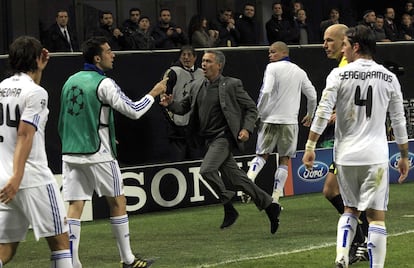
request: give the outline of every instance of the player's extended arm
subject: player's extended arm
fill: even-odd
[[[320,136],[320,135],[310,130],[307,142],[305,146],[305,152],[303,156],[302,161],[306,168],[308,169],[312,169],[316,157],[315,152],[316,144]]]
[[[0,191],[0,201],[4,203],[9,203],[16,195],[23,177],[26,162],[31,151],[32,147],[33,138],[35,134],[36,130],[34,126],[30,124],[20,120],[17,136],[17,140],[14,154],[13,163],[13,174],[7,183]]]
[[[398,167],[400,174],[400,176],[398,180],[399,183],[403,183],[407,177],[408,175],[409,170],[408,147],[408,143],[403,143],[405,144],[400,144],[398,145],[400,152],[401,157],[400,158],[398,162]]]

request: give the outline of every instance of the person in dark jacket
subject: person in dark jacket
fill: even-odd
[[[68,12],[65,10],[59,10],[56,14],[56,23],[50,26],[47,32],[46,40],[44,42],[45,47],[51,52],[68,52],[79,51],[79,47],[77,35],[72,29],[68,23],[69,19]]]
[[[126,47],[126,43],[124,35],[119,28],[114,27],[113,21],[114,23],[113,15],[111,11],[100,11],[99,22],[100,23],[99,27],[93,29],[88,35],[88,37],[97,36],[103,36],[107,39],[112,50],[121,50]]]
[[[249,179],[246,174],[237,164],[233,156],[232,149],[237,147],[242,150],[244,144],[253,132],[255,123],[257,119],[257,109],[255,103],[244,89],[241,80],[231,77],[226,77],[221,74],[225,63],[225,56],[220,50],[206,50],[202,59],[202,67],[205,77],[195,80],[191,85],[189,93],[180,101],[173,101],[173,95],[164,95],[161,99],[161,104],[174,113],[183,114],[190,112],[189,124],[197,131],[198,135],[204,139],[207,146],[207,150],[200,168],[200,174],[209,184],[217,194],[224,207],[224,218],[220,228],[227,228],[234,224],[239,215],[232,203],[232,199],[235,195],[237,190],[242,190],[251,195],[252,199],[260,210],[264,209],[270,221],[270,230],[273,235],[277,231],[279,224],[280,206],[274,202],[271,196],[260,188]]]
[[[138,8],[137,8],[134,7],[129,10],[129,14],[130,18],[126,20],[122,23],[122,32],[126,35],[128,36],[138,29],[138,22],[141,16],[141,10]]]
[[[236,21],[236,29],[239,31],[240,35],[239,45],[257,45],[261,43],[260,36],[260,29],[258,24],[255,18],[255,6],[249,2],[244,5],[243,13]]]
[[[233,13],[231,9],[226,8],[219,11],[219,16],[211,21],[211,29],[219,32],[219,42],[218,46],[234,47],[238,45],[240,37],[240,34],[235,25],[235,21],[233,17]]]
[[[141,16],[139,20],[138,21],[138,29],[131,34],[127,39],[127,41],[129,49],[140,50],[148,50],[155,49],[155,41],[152,35],[152,32],[150,18],[147,16]]]
[[[153,30],[152,35],[155,41],[156,48],[165,49],[180,48],[180,47],[189,43],[188,39],[185,33],[182,28],[178,26],[171,22],[171,13],[169,9],[165,8],[160,11],[159,23]]]
[[[287,44],[299,44],[299,30],[296,21],[292,19],[288,19],[283,17],[283,7],[278,1],[272,4],[273,14],[269,21],[268,20],[265,26],[266,28],[267,38],[270,45],[277,41],[281,41]]]

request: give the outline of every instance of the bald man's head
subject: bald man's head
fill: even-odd
[[[343,41],[346,31],[348,28],[346,25],[342,24],[334,24],[327,28],[324,33],[324,42],[323,46],[327,55],[327,58],[340,60],[342,57],[342,52],[341,52]]]

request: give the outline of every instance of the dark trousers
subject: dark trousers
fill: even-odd
[[[200,173],[202,176],[209,184],[219,196],[221,202],[224,204],[230,201],[235,196],[235,191],[240,190],[251,196],[258,208],[263,209],[270,205],[272,201],[271,196],[264,191],[248,178],[245,172],[241,169],[240,169],[231,152],[232,146],[227,137],[222,137],[212,140],[209,144],[206,153],[200,168]],[[232,187],[231,191],[225,186]]]

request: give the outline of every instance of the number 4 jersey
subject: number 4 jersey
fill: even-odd
[[[47,158],[45,148],[44,133],[49,111],[47,107],[48,99],[48,92],[38,85],[26,74],[20,73],[3,80],[0,84],[0,189],[8,181],[13,172],[13,160],[17,139],[17,133],[19,122],[22,121],[32,125],[36,130],[33,140],[31,151],[27,160],[23,179],[21,183],[20,188],[34,187],[47,184],[54,180],[53,174],[48,167]]]
[[[334,161],[341,165],[368,165],[388,162],[388,148],[385,125],[388,110],[397,142],[399,144],[408,142],[401,89],[397,77],[381,65],[372,60],[359,59],[343,67],[333,69],[327,78],[326,85],[321,98],[311,130],[319,134],[324,123],[330,118],[333,108],[336,107],[336,121],[334,155]],[[321,118],[326,120],[317,120]]]

